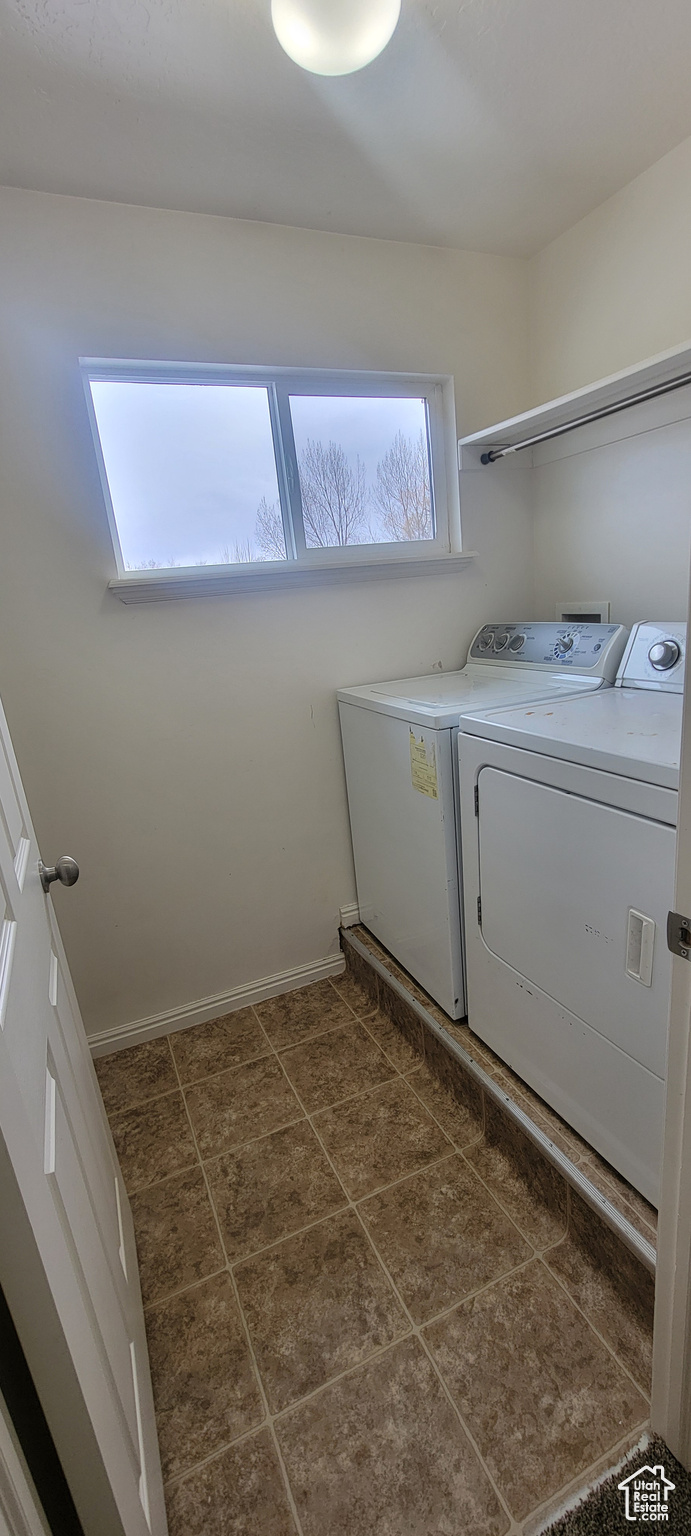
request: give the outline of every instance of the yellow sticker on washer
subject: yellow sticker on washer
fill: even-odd
[[[416,737],[414,731],[410,727],[409,736],[410,743],[411,777],[412,785],[414,789],[430,798],[438,799],[438,789],[435,744],[433,740],[425,741],[424,736]]]

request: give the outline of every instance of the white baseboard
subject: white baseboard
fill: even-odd
[[[346,928],[360,924],[360,913],[358,903],[354,902],[341,907],[339,910],[340,914],[340,923],[341,927]]]
[[[228,992],[189,1003],[177,1008],[108,1029],[89,1036],[88,1042],[94,1058],[173,1032],[180,1030],[298,988],[342,972],[346,964],[343,955],[338,953],[232,989]]]

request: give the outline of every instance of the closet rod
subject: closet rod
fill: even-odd
[[[691,383],[691,371],[672,379],[647,389],[606,406],[601,407],[558,426],[551,428],[515,444],[495,449],[490,449],[481,454],[481,464],[488,465],[504,457],[569,432],[584,425],[592,423],[633,406],[681,388]]]

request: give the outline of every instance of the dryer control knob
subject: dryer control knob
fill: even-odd
[[[522,648],[524,646],[526,637],[522,634],[516,634],[511,640],[509,644],[509,650],[514,653],[519,652]]]
[[[494,642],[494,651],[500,651],[505,649],[508,644],[510,637],[509,632],[500,632],[495,635]]]
[[[673,640],[669,639],[655,643],[648,652],[648,659],[655,670],[664,671],[669,670],[676,664],[680,657],[681,651],[679,644]]]
[[[555,645],[555,653],[566,655],[574,647],[574,637],[570,635],[566,634],[557,638]]]

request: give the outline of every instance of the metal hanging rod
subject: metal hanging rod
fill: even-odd
[[[582,426],[602,419],[638,404],[679,389],[691,383],[691,371],[639,392],[620,401],[601,407],[558,426],[553,427],[515,444],[495,449],[490,449],[481,454],[481,463],[485,465],[490,464],[509,455],[567,433]]]

